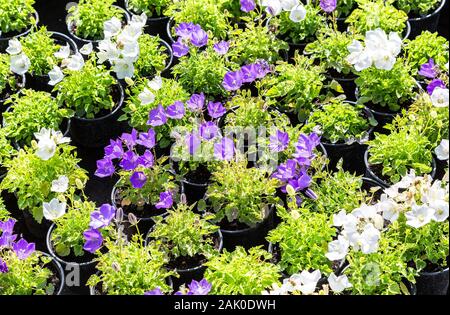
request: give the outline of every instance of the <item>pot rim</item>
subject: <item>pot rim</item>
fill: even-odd
[[[21,90],[25,88],[26,82],[26,75],[24,74],[22,75],[14,74],[17,78],[21,78],[22,81],[18,83],[18,90],[11,94],[12,95],[19,93]],[[5,97],[7,98],[0,98],[0,104],[4,103],[5,101],[9,99],[9,97]],[[1,113],[1,109],[0,111]]]
[[[9,41],[10,39],[17,38],[24,36],[25,36],[30,33],[34,26],[36,28],[39,23],[39,15],[36,9],[32,14],[34,15],[35,19],[35,24],[30,26],[30,27],[23,32],[17,35],[9,37],[0,37],[0,41]]]
[[[449,271],[449,266],[448,266],[442,270],[438,271],[430,272],[425,272],[423,271],[419,273],[419,277],[420,275],[425,276],[433,276],[443,273],[448,273]]]
[[[59,279],[60,281],[59,288],[54,295],[61,295],[62,291],[64,287],[65,283],[64,271],[61,265],[54,257],[47,253],[40,251],[38,251],[39,253],[52,259],[51,262],[52,263],[53,263],[57,270],[59,274]]]
[[[167,16],[160,16],[158,17],[147,17],[147,24],[148,26],[148,21],[161,21],[168,20],[171,18]],[[133,10],[129,8],[129,0],[124,0],[125,8],[125,9],[131,17],[131,15],[138,15],[140,15],[134,11]]]
[[[446,3],[446,0],[442,0],[440,5],[433,11],[432,12],[416,18],[409,18],[408,21],[415,22],[421,21],[427,19],[428,19],[438,14],[440,14],[441,10],[442,10]]]
[[[224,229],[218,224],[222,233],[223,234],[234,235],[251,231],[263,225],[270,217],[270,216],[274,214],[275,210],[275,205],[270,204],[268,209],[269,209],[265,218],[260,222],[255,225],[255,226],[237,230],[230,230]]]

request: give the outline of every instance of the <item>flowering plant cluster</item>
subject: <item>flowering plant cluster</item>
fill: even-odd
[[[19,32],[23,31],[31,26],[36,22],[33,14],[36,10],[32,7],[35,3],[35,0],[13,0],[9,1],[3,1],[0,5],[0,35],[15,32]]]

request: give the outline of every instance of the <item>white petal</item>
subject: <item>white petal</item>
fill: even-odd
[[[54,56],[59,59],[65,59],[69,57],[71,52],[70,45],[68,44],[65,46],[61,46],[60,50],[58,52],[54,53]]]
[[[7,53],[11,55],[16,55],[21,53],[22,51],[22,46],[20,42],[17,38],[14,38],[9,40],[7,49],[6,50]]]
[[[53,86],[60,82],[64,77],[64,75],[62,71],[58,66],[54,66],[52,70],[48,73],[50,80],[48,84]]]
[[[86,44],[80,48],[79,52],[84,55],[90,55],[92,53],[93,49],[93,44],[91,43],[87,43],[89,44]]]
[[[10,70],[14,73],[21,75],[25,74],[29,69],[31,65],[31,63],[29,59],[24,53],[16,55],[11,55],[10,58]]]

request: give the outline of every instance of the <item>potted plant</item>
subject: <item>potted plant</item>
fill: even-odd
[[[251,19],[255,21],[256,20],[263,16],[261,12],[260,7],[258,6],[256,1],[252,0],[244,0],[242,1],[238,0],[226,0],[223,5],[223,9],[229,12],[231,16],[230,17],[231,21],[238,25],[239,28],[245,28],[247,22]]]
[[[64,273],[61,265],[47,254],[35,250],[35,243],[28,243],[25,239],[21,238],[19,240],[8,243],[0,249],[0,294],[5,295],[60,295],[64,286]],[[0,232],[8,233],[13,231],[5,231],[0,229]]]
[[[19,39],[23,53],[30,59],[30,66],[26,75],[29,88],[50,92],[52,88],[48,83],[51,79],[49,79],[49,72],[51,72],[55,66],[59,66],[61,59],[58,53],[59,53],[62,47],[68,50],[70,54],[75,54],[78,52],[76,44],[68,37],[62,33],[54,32],[49,32],[45,26],[42,26]]]
[[[230,26],[229,22],[230,14],[227,10],[223,10],[223,6],[226,0],[187,0],[185,1],[173,1],[164,13],[166,16],[170,16],[171,20],[167,25],[167,34],[173,44],[175,42],[174,37],[176,33],[174,27],[182,23],[189,23],[197,24],[207,32],[211,32],[212,36],[221,39],[226,39],[228,30]]]
[[[33,7],[35,0],[12,0],[10,1],[3,1],[0,5],[0,52],[4,52],[8,45],[10,39],[23,36],[30,32],[33,26],[37,24],[39,19],[37,11]]]
[[[284,9],[278,14],[268,20],[267,27],[281,39],[289,44],[289,58],[293,57],[295,53],[302,54],[306,44],[315,41],[316,34],[325,22],[325,17],[321,13],[320,7],[316,4],[310,1],[305,6],[297,1],[290,2],[294,4],[297,2],[297,4],[288,10]]]
[[[4,163],[8,160],[13,158],[15,154],[15,150],[6,136],[6,131],[4,128],[0,127],[0,179],[2,179],[6,173],[7,171],[4,166]]]
[[[60,106],[70,109],[74,111],[74,115],[71,126],[71,136],[75,142],[79,143],[86,147],[98,147],[106,145],[108,140],[117,136],[122,132],[123,126],[116,121],[120,116],[124,98],[124,92],[121,84],[111,74],[111,72],[101,65],[97,65],[95,60],[92,56],[80,70],[76,70],[66,69],[64,78],[55,86],[54,90],[58,93],[56,98]]]
[[[80,47],[88,43],[97,43],[104,38],[105,23],[113,18],[116,18],[118,24],[125,24],[129,21],[128,13],[122,8],[112,5],[116,0],[79,0],[79,2],[68,10],[68,15],[66,19],[67,27],[69,33],[75,40]]]
[[[405,39],[409,36],[411,30],[407,15],[404,11],[396,9],[393,5],[394,0],[355,0],[358,4],[358,8],[353,11],[347,19],[346,22],[349,26],[349,31],[353,33],[365,34],[368,31],[380,28],[387,33],[396,32]]]
[[[145,13],[147,17],[147,26],[146,31],[150,34],[155,36],[157,35],[162,37],[166,37],[167,24],[170,18],[164,14],[165,11],[173,1],[169,0],[125,0],[125,7],[130,15],[139,15]]]
[[[4,106],[4,102],[13,94],[20,90],[20,89],[24,87],[25,83],[25,76],[23,75],[20,76],[13,73],[10,69],[10,59],[9,55],[5,54],[0,54],[0,119],[2,119],[2,113],[6,110],[6,106]]]
[[[344,100],[344,98],[332,98],[324,102],[320,108],[312,113],[302,130],[305,133],[310,133],[314,131],[321,136],[322,142],[326,149],[330,160],[329,166],[332,170],[337,164],[339,160],[344,159],[344,169],[356,171],[364,168],[363,159],[363,151],[364,145],[369,139],[373,130],[377,123],[371,112],[366,108]]]
[[[39,92],[29,89],[23,89],[20,94],[16,94],[6,101],[4,105],[10,105],[8,109],[3,115],[3,125],[6,135],[15,145],[18,149],[26,145],[29,146],[34,138],[34,133],[38,132],[43,128],[57,130],[62,130],[64,137],[68,135],[70,127],[70,118],[72,115],[71,110],[60,108],[56,100],[48,92]]]
[[[247,168],[247,161],[243,160],[226,162],[219,168],[212,173],[211,182],[207,189],[205,197],[205,203],[201,202],[201,208],[205,208],[215,214],[215,216],[212,222],[217,222],[221,229],[224,239],[224,247],[229,250],[233,249],[237,246],[243,246],[247,248],[264,243],[264,239],[268,231],[272,227],[273,219],[274,206],[278,201],[278,197],[276,197],[276,189],[279,185],[279,181],[274,178],[270,178],[265,170],[254,168]]]
[[[280,111],[295,114],[291,118],[293,125],[297,125],[300,122],[304,122],[307,118],[314,107],[314,103],[319,97],[324,86],[325,77],[324,74],[325,70],[323,65],[314,65],[314,61],[304,56],[296,55],[294,58],[294,65],[283,63],[278,64],[275,68],[275,73],[266,77],[262,82],[262,95],[266,97],[277,99],[280,104]]]
[[[134,64],[135,70],[135,74],[139,77],[153,77],[159,73],[167,71],[170,67],[172,63],[173,54],[170,46],[164,41],[157,36],[151,36],[147,34],[144,34],[139,37],[138,42],[140,52],[137,60]]]
[[[259,247],[252,248],[247,251],[242,247],[238,246],[232,253],[226,250],[221,254],[216,256],[206,263],[207,269],[205,272],[205,279],[212,285],[211,294],[218,295],[259,295],[261,292],[275,283],[279,283],[280,273],[279,267],[270,262],[272,255]]]
[[[411,33],[410,37],[414,38],[422,33],[423,31],[436,32],[437,30],[441,12],[445,5],[446,0],[433,0],[421,1],[415,0],[411,1],[399,0],[395,0],[394,5],[399,9],[405,11],[408,15],[409,19],[408,20],[411,25]]]
[[[42,129],[35,134],[37,141],[32,141],[31,146],[20,150],[14,158],[4,161],[4,166],[8,172],[0,184],[0,188],[16,195],[19,209],[23,211],[27,228],[35,237],[43,239],[50,225],[49,219],[54,211],[61,213],[66,209],[66,197],[82,189],[87,181],[87,172],[78,166],[79,160],[74,154],[74,147],[67,144],[68,138],[63,137],[62,133],[46,129]]]
[[[195,214],[192,210],[194,206],[189,207],[183,204],[179,204],[168,212],[167,216],[154,218],[155,224],[149,232],[147,236],[147,245],[157,247],[169,257],[167,268],[176,272],[180,277],[175,279],[174,284],[175,287],[188,282],[193,279],[200,281],[206,268],[204,264],[222,250],[223,242],[222,236],[219,227],[207,222],[215,216]]]

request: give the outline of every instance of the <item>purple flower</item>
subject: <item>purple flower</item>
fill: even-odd
[[[158,107],[150,111],[149,116],[149,120],[147,121],[147,125],[150,125],[154,127],[163,125],[167,122],[167,118],[164,107],[160,104]]]
[[[241,68],[242,82],[245,83],[250,83],[254,82],[257,78],[257,74],[259,70],[259,66],[255,64],[248,64],[250,65],[246,65]]]
[[[183,118],[185,114],[185,110],[183,102],[179,101],[176,101],[175,103],[167,107],[166,112],[166,114],[169,118],[174,119],[181,119]]]
[[[102,235],[97,229],[93,229],[91,228],[83,233],[84,239],[85,239],[85,243],[83,247],[84,250],[91,253],[95,253],[98,249],[100,249],[103,243],[103,239]]]
[[[13,244],[12,247],[17,256],[20,260],[23,260],[29,257],[35,250],[35,244],[33,243],[29,243],[24,239],[20,239],[18,242]]]
[[[116,213],[116,208],[108,204],[103,204],[98,210],[91,213],[89,227],[93,229],[97,229],[109,226]]]
[[[143,294],[147,296],[152,295],[163,295],[163,293],[160,288],[156,288],[156,289],[149,291],[148,291]]]
[[[146,168],[151,168],[154,164],[154,157],[151,151],[147,150],[146,150],[142,156],[138,157],[137,162],[137,164],[142,166]]]
[[[1,220],[0,223],[0,231],[3,231],[3,233],[13,233],[14,225],[15,227],[16,220],[12,219],[7,219],[9,220],[2,222]]]
[[[256,7],[256,5],[254,1],[252,0],[240,0],[241,8],[242,11],[247,13],[253,11]]]
[[[229,51],[230,45],[227,41],[221,41],[213,45],[214,50],[220,55],[225,55]]]
[[[191,42],[194,46],[199,47],[199,48],[204,46],[207,45],[208,41],[208,35],[204,30],[200,28],[192,32],[191,37]]]
[[[225,74],[224,79],[222,85],[227,91],[235,91],[241,88],[241,87],[243,83],[243,77],[241,71],[237,71],[233,72],[229,72]]]
[[[333,12],[336,8],[337,4],[337,0],[320,0],[320,6],[322,10],[328,13],[329,13]]]
[[[193,94],[190,99],[186,102],[187,107],[192,111],[195,112],[201,112],[204,106],[205,102],[205,97],[204,93],[200,93],[202,94]]]
[[[272,70],[269,64],[265,60],[261,60],[254,64],[255,65],[256,73],[256,77],[257,79],[261,79],[263,78],[272,71]]]
[[[304,193],[306,196],[314,200],[316,200],[318,198],[314,191],[313,191],[309,188],[305,190]]]
[[[434,79],[429,83],[427,87],[427,91],[429,95],[432,95],[435,89],[439,87],[444,89],[446,88],[445,84],[442,80],[438,79]]]
[[[288,133],[277,130],[276,134],[269,137],[270,142],[269,147],[272,152],[281,152],[285,150],[288,146],[289,142],[289,137]]]
[[[130,181],[134,189],[141,189],[146,184],[147,180],[147,179],[146,175],[142,172],[134,172],[130,178]]]
[[[110,158],[106,157],[103,159],[96,161],[97,169],[95,173],[96,176],[101,178],[108,177],[113,175],[115,171],[115,168]]]
[[[104,152],[105,150],[105,156],[111,160],[115,159],[119,159],[123,157],[122,156],[124,152],[123,145],[121,140],[115,140],[117,141],[111,140],[110,141],[110,145],[106,146]]]
[[[286,162],[279,165],[277,171],[271,176],[278,179],[283,182],[286,182],[296,176],[297,168],[297,162],[294,160],[290,159],[286,161]]]
[[[136,140],[136,143],[145,147],[149,149],[152,149],[156,144],[155,136],[155,132],[153,129],[149,129],[149,130],[147,133],[143,132],[139,134],[139,138],[140,139]]]
[[[214,119],[222,117],[226,112],[226,108],[219,102],[209,102],[208,106],[207,107],[209,116]]]
[[[129,150],[132,150],[136,144],[137,139],[138,135],[138,131],[133,128],[131,134],[127,133],[123,133],[121,137],[122,142],[126,145]]]
[[[189,52],[189,47],[185,44],[182,41],[180,37],[176,42],[172,44],[173,54],[175,57],[180,58],[188,54]]]
[[[190,155],[194,155],[200,146],[201,144],[201,139],[199,134],[197,133],[192,133],[188,135],[187,134],[185,141],[188,148],[189,152]]]
[[[161,208],[167,209],[172,207],[173,203],[173,197],[171,192],[169,191],[164,192],[160,193],[160,202],[159,202],[155,205],[156,209],[163,209]]]
[[[309,134],[311,135],[303,135],[305,134],[300,135],[299,139],[296,146],[296,151],[293,155],[297,161],[300,165],[309,166],[313,157],[314,159],[314,155],[313,150],[319,145],[320,141],[320,137],[314,133]]]
[[[216,137],[219,133],[219,129],[217,125],[213,122],[206,122],[201,125],[200,126],[199,130],[200,134],[200,136],[206,140],[210,140]]]
[[[309,187],[311,183],[311,178],[305,171],[301,171],[300,174],[300,176],[289,181],[288,183],[293,187],[295,191],[298,191],[303,190]]]
[[[17,235],[7,231],[8,232],[3,232],[0,238],[0,248],[3,247],[10,247],[16,239],[17,237]]]
[[[436,72],[434,60],[431,57],[428,62],[422,65],[418,73],[420,75],[429,78],[433,79],[437,76],[437,72]]]
[[[126,151],[128,152],[124,153],[122,161],[119,164],[119,165],[123,170],[130,171],[135,170],[138,165],[138,160],[139,156],[135,153],[132,151]]]
[[[181,39],[183,39],[187,40],[191,38],[191,34],[195,31],[200,29],[202,28],[198,25],[194,24],[191,22],[187,23],[180,23],[178,27],[177,26],[175,30],[177,36],[181,37]]]
[[[212,285],[205,279],[203,279],[199,282],[195,280],[194,280],[188,285],[189,291],[192,295],[206,295],[211,291]]]
[[[218,143],[214,144],[214,157],[218,159],[219,160],[228,160],[226,161],[232,160],[235,152],[235,147],[234,142],[232,139],[226,138],[225,137]]]
[[[8,267],[5,261],[3,261],[0,257],[0,273],[7,273],[8,271]]]

